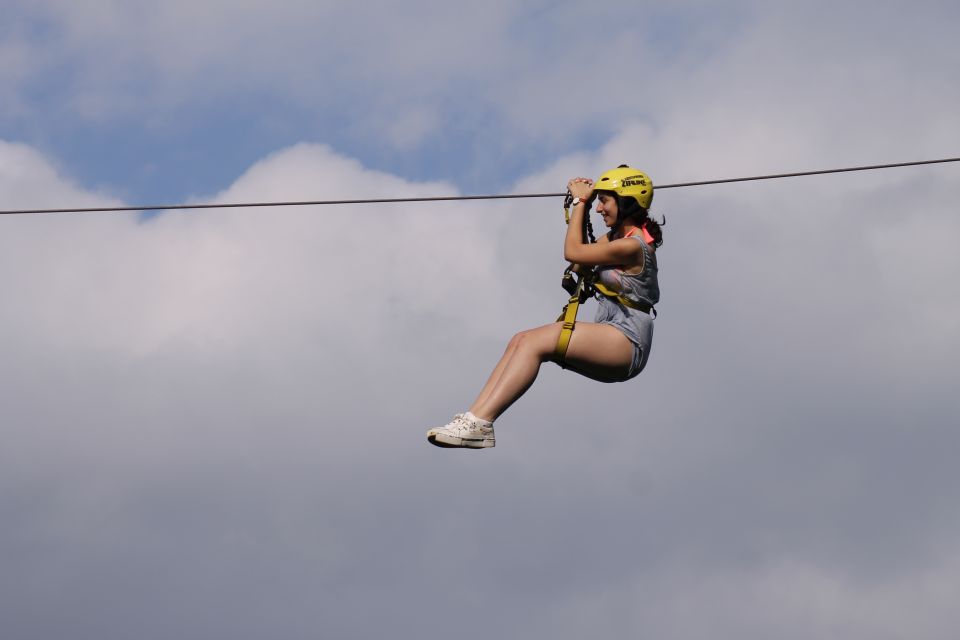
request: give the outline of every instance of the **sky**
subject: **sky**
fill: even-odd
[[[513,333],[554,320],[562,305],[562,203],[544,200],[134,213],[0,216],[0,624],[4,639],[223,638],[525,638],[952,639],[960,622],[960,503],[959,290],[960,166],[949,165],[657,191],[652,213],[667,220],[658,257],[662,295],[648,367],[632,382],[604,385],[545,364],[534,387],[497,422],[497,448],[483,451],[441,450],[426,444],[424,432],[468,407]],[[630,162],[660,183],[960,156],[960,50],[954,41],[960,7],[950,2],[604,2],[345,2],[4,0],[0,34],[0,195],[2,209],[562,191],[567,179]]]

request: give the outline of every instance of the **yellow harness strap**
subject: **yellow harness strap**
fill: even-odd
[[[581,273],[574,291],[556,321],[563,323],[555,350],[555,356],[559,365],[565,369],[565,358],[576,322],[576,318],[586,282],[586,275]],[[572,196],[569,191],[564,205],[564,214],[566,225],[570,224],[570,206],[572,202]],[[565,274],[565,278],[572,275],[571,266]],[[569,292],[569,287],[565,286]]]
[[[593,288],[599,293],[609,298],[617,299],[617,301],[625,306],[650,314],[653,308],[648,305],[640,303],[613,291],[608,288],[601,283],[598,282],[593,284]]]
[[[555,351],[558,364],[565,369],[565,357],[576,323],[576,318],[580,304],[581,294],[584,286],[585,278],[581,275],[576,290],[565,305],[557,321],[562,321],[563,323]]]

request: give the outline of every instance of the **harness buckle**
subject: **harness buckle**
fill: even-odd
[[[563,289],[572,296],[575,295],[578,285],[577,281],[573,275],[571,267],[568,267],[564,272],[561,284]]]

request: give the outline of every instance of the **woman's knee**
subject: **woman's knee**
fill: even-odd
[[[526,331],[521,331],[513,335],[513,336],[508,344],[508,348],[516,348],[520,346],[523,341],[524,343]]]
[[[557,338],[549,326],[533,329],[525,330],[515,334],[510,343],[512,347],[523,353],[536,356],[542,360],[548,360],[555,350]]]

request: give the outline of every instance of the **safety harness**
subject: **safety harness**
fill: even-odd
[[[638,302],[610,289],[598,281],[598,273],[595,268],[571,264],[564,270],[561,286],[571,295],[556,321],[563,323],[555,350],[556,359],[561,368],[566,368],[565,358],[576,323],[579,306],[589,298],[602,296],[613,299],[624,306],[657,316],[652,306]],[[595,242],[592,226],[586,211],[583,218],[584,234],[591,243]],[[570,223],[570,207],[573,195],[568,192],[564,205],[564,213],[566,224]]]

